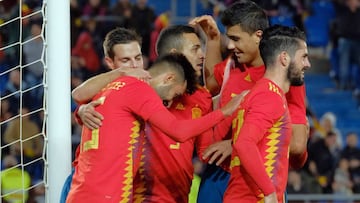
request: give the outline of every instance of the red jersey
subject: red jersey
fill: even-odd
[[[156,203],[161,202],[175,203],[180,202],[184,203],[188,202],[188,197],[194,172],[192,162],[194,147],[196,145],[199,156],[213,141],[213,131],[209,130],[197,137],[188,140],[182,143],[174,141],[156,127],[150,126],[146,132],[146,141],[144,149],[144,163],[141,167],[135,179],[134,185],[135,191],[135,202],[152,202]],[[198,118],[212,111],[212,103],[211,96],[207,89],[201,87],[192,94],[186,94],[173,103],[169,110],[178,119],[193,119]]]
[[[265,66],[264,65],[257,67],[242,67],[246,70],[243,72],[238,68],[231,68],[230,71],[229,77],[225,84],[222,88],[222,92],[220,100],[220,107],[227,103],[231,98],[232,96],[240,93],[245,90],[250,90],[255,84],[258,80],[262,78],[265,72]],[[305,94],[305,85],[296,87],[292,85],[286,95],[288,106],[290,112],[291,118],[293,124],[306,124],[306,117]],[[231,124],[233,117],[229,117],[224,120],[215,126],[214,130],[214,134],[216,141],[231,139]],[[215,66],[214,73],[216,79],[218,84],[222,84],[226,65],[226,60]],[[229,171],[230,159],[226,159],[221,166],[224,170]]]
[[[163,130],[168,135],[179,141],[184,141],[205,131],[223,119],[223,115],[220,111],[216,111],[204,117],[194,120],[177,120],[164,106],[160,98],[153,89],[147,84],[132,77],[121,77],[112,82],[94,97],[94,101],[98,99],[102,101],[102,105],[97,106],[95,110],[104,115],[103,125],[98,129],[90,130],[84,126],[81,137],[80,152],[78,156],[72,183],[67,202],[81,203],[94,202],[100,203],[105,202],[133,202],[133,179],[141,163],[143,140],[144,138],[143,121],[146,121]]]
[[[231,175],[227,189],[224,196],[224,203],[241,202],[247,202],[251,203],[261,201],[264,196],[276,191],[278,201],[282,202],[287,182],[289,146],[292,130],[291,122],[285,97],[283,91],[273,82],[265,78],[263,78],[254,86],[243,102],[233,122],[233,143],[234,148],[231,161]]]

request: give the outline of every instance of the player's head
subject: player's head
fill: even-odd
[[[169,107],[175,97],[182,95],[186,91],[190,90],[194,91],[196,87],[196,77],[195,72],[191,65],[185,56],[181,54],[174,53],[159,57],[152,65],[148,70],[152,78],[150,81],[150,85],[154,88],[164,102],[165,105]]]
[[[261,56],[265,64],[266,68],[277,68],[278,64],[286,68],[287,68],[287,78],[290,82],[291,85],[298,86],[303,84],[304,80],[304,71],[310,67],[310,63],[308,57],[308,53],[305,34],[296,27],[290,27],[278,25],[269,28],[264,31],[262,40],[260,42],[260,50]]]
[[[190,26],[184,25],[175,25],[166,28],[162,30],[158,38],[156,45],[156,50],[158,55],[161,56],[165,54],[172,53],[181,53],[186,56],[189,61],[192,65],[196,72],[197,76],[201,76],[201,70],[203,66],[204,58],[204,54],[201,48],[201,43],[199,38],[194,28]]]
[[[141,38],[135,31],[123,28],[117,28],[110,31],[106,36],[103,44],[105,59],[107,65],[110,69],[121,68],[125,67],[128,68],[143,68],[143,59],[141,49]]]
[[[226,27],[226,34],[229,39],[228,49],[232,50],[238,62],[250,66],[255,66],[259,65],[259,61],[262,63],[258,48],[262,33],[269,25],[267,16],[262,8],[252,1],[248,0],[242,0],[233,4],[223,12],[221,20],[223,25]]]

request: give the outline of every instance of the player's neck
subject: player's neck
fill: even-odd
[[[273,68],[268,68],[265,73],[264,76],[264,78],[266,78],[270,80],[274,83],[279,87],[280,87],[283,92],[285,93],[289,91],[290,85],[290,83],[288,79],[287,81],[287,76],[285,72],[283,71],[278,71],[281,69]]]

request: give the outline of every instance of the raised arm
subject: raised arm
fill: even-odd
[[[189,24],[198,28],[203,33],[206,38],[205,65],[204,73],[206,80],[206,86],[209,90],[213,96],[219,92],[220,86],[217,82],[214,76],[214,66],[222,61],[221,48],[221,34],[217,26],[215,21],[212,16],[208,15],[202,15],[204,16],[197,17],[190,21]]]
[[[127,75],[128,76],[133,76],[141,80],[146,81],[151,78],[148,72],[142,69],[138,68],[119,68],[108,72],[100,74],[89,79],[84,82],[79,86],[75,88],[72,92],[72,96],[75,101],[80,104],[89,102],[97,93],[109,83],[119,77]]]

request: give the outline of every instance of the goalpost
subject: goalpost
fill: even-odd
[[[0,90],[1,118],[0,122],[1,148],[0,152],[1,162],[0,190],[1,194],[0,203],[8,198],[17,198],[24,203],[32,191],[44,188],[45,192],[43,200],[48,203],[54,203],[59,202],[61,189],[66,178],[71,172],[71,135],[70,52],[70,0],[43,0],[40,7],[32,10],[25,5],[23,0],[15,0],[10,3],[14,3],[12,17],[5,14],[10,14],[10,10],[0,11]],[[40,33],[33,35],[33,30],[24,27],[34,18],[40,21]],[[40,72],[34,83],[29,82],[29,72],[33,71],[36,66],[35,72]],[[28,126],[34,126],[34,116],[38,119],[38,132],[34,133]],[[39,180],[30,180],[28,174],[41,172]],[[29,150],[29,146],[41,143],[43,147]],[[42,45],[33,50],[30,48],[40,40]],[[4,56],[13,58],[14,64],[4,60]],[[5,5],[5,1],[0,0],[0,9]],[[19,85],[10,84],[12,80],[18,81]],[[24,60],[25,52],[31,56]],[[39,99],[39,106],[33,104],[36,103],[35,98]],[[40,152],[33,157],[35,150]],[[12,113],[11,109],[15,109],[16,113]],[[16,174],[14,179],[11,174]],[[22,108],[28,108],[27,112]],[[38,49],[40,53],[36,56]]]
[[[71,145],[70,98],[70,0],[43,0],[48,5],[45,13],[47,18],[46,22],[47,40],[47,53],[48,77],[47,75],[48,91],[47,95],[48,97],[48,123],[47,128],[48,142],[48,146],[47,150],[48,154],[48,188],[46,198],[48,203],[59,202],[61,189],[64,181],[70,173],[71,153]]]

